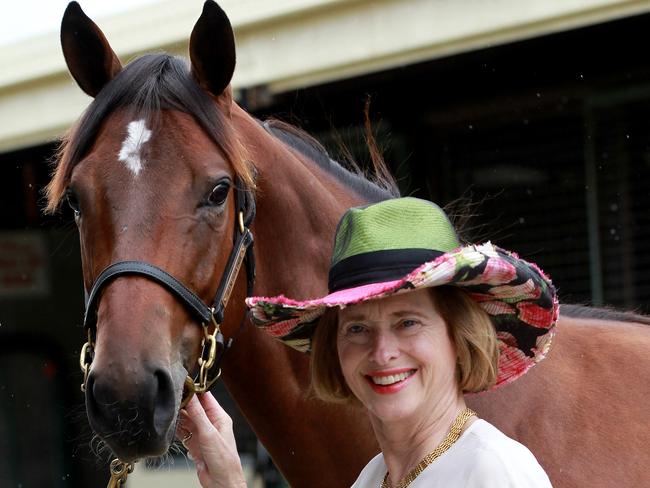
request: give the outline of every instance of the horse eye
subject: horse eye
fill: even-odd
[[[230,188],[230,184],[228,180],[222,180],[214,187],[207,199],[209,205],[216,206],[221,206],[225,201],[227,197]]]
[[[73,210],[75,217],[78,217],[80,213],[80,207],[78,199],[74,192],[71,190],[67,190],[65,197],[67,203],[69,207]]]

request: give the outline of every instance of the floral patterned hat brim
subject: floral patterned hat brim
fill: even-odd
[[[264,297],[248,297],[246,301],[251,310],[253,323],[277,339],[302,352],[309,352],[311,347],[311,337],[321,315],[330,307],[343,307],[369,300],[426,287],[449,285],[461,287],[488,313],[495,327],[500,351],[496,387],[511,382],[522,375],[546,356],[554,334],[559,312],[559,306],[555,289],[550,280],[536,265],[519,258],[516,254],[501,249],[489,243],[461,247],[422,265],[400,280],[365,285],[336,292],[319,299],[296,301],[282,295],[270,298]]]

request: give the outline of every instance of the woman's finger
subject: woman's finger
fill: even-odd
[[[183,446],[187,451],[188,458],[192,460],[196,460],[196,452],[197,448],[196,444],[193,440],[195,428],[191,418],[190,418],[185,410],[181,409],[179,412],[179,420],[176,427],[175,437]]]
[[[221,431],[224,427],[228,427],[232,424],[232,420],[227,413],[210,392],[206,392],[206,393],[198,395],[201,404],[210,422]]]
[[[189,453],[194,459],[200,482],[203,487],[245,487],[245,481],[234,438],[231,419],[214,398],[210,395],[194,395],[180,414],[180,421],[176,436],[193,434],[184,443]]]
[[[176,431],[175,435],[178,440],[181,440],[187,435],[194,430],[194,424],[192,420],[184,410],[180,410],[179,415],[179,420],[177,424]]]
[[[211,422],[216,428],[222,438],[234,453],[237,451],[236,442],[233,429],[233,423],[231,418],[228,414],[212,395],[209,392],[205,394],[199,395],[199,400],[207,415]]]
[[[194,395],[186,405],[185,410],[188,416],[192,421],[197,431],[196,433],[206,434],[215,430],[215,427],[206,414],[204,409],[196,395]]]

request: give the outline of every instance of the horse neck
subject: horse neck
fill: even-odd
[[[376,449],[373,436],[363,413],[330,406],[314,399],[309,392],[309,357],[292,350],[249,324],[242,331],[224,363],[224,381],[239,407],[292,486],[319,486],[318,475],[330,471],[326,483],[350,485],[361,468]],[[257,215],[253,226],[257,274],[254,294],[269,296],[281,293],[298,298],[314,297],[327,291],[326,278],[335,226],[345,209],[361,202],[361,198],[314,164],[286,146],[267,132],[239,108],[232,117],[258,171]],[[321,448],[314,452],[314,443],[321,443]],[[238,286],[238,294],[243,298],[242,286]],[[353,444],[349,442],[350,436],[357,439]]]
[[[234,115],[239,124],[239,133],[245,135],[243,139],[249,154],[259,173],[258,183],[257,214],[254,225],[258,263],[258,277],[256,285],[256,294],[275,295],[282,293],[293,298],[308,298],[327,292],[326,278],[330,259],[335,229],[341,216],[348,207],[364,203],[363,198],[328,172],[299,152],[290,148],[268,132],[240,109]]]

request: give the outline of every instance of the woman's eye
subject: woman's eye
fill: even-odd
[[[360,324],[352,324],[342,329],[342,340],[349,343],[361,345],[369,343],[370,333],[367,327]]]
[[[357,324],[353,324],[347,328],[347,333],[353,335],[359,334],[364,332],[365,328],[362,326]]]
[[[221,206],[225,201],[228,195],[230,187],[230,183],[226,180],[222,180],[215,186],[208,197],[207,201],[209,205],[214,206]]]
[[[364,336],[367,336],[369,332],[367,328],[361,324],[351,324],[345,326],[342,330],[342,335],[348,338],[356,338]]]
[[[400,326],[404,329],[409,330],[413,330],[417,328],[420,324],[420,322],[416,320],[410,319],[406,319],[401,321]]]

